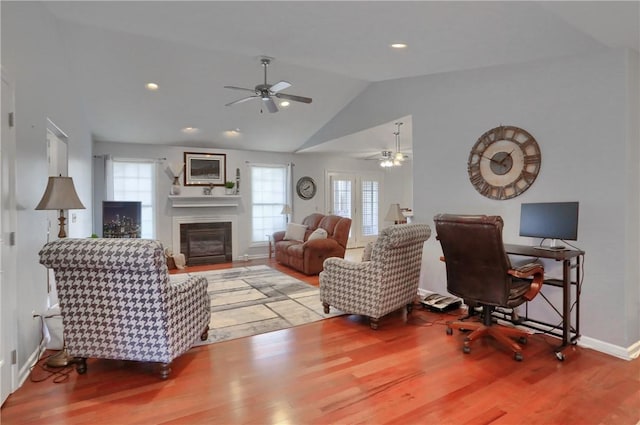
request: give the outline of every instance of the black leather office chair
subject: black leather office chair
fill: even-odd
[[[503,219],[499,216],[438,214],[434,218],[437,237],[441,244],[446,266],[448,292],[474,303],[482,308],[482,322],[464,321],[447,322],[447,334],[451,335],[454,329],[471,330],[464,340],[463,353],[470,353],[470,343],[482,336],[489,335],[513,351],[515,360],[522,361],[522,347],[510,338],[516,338],[521,344],[525,344],[528,333],[519,329],[495,324],[491,314],[496,307],[513,308],[534,298],[540,290],[543,282],[544,272],[542,265],[534,263],[518,268],[512,268],[509,258],[505,251],[502,238]]]

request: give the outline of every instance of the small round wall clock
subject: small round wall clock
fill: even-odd
[[[296,191],[299,197],[306,200],[312,199],[315,195],[317,190],[316,183],[311,177],[306,176],[300,178],[297,183],[296,187]]]
[[[541,151],[534,137],[526,131],[520,128],[512,126],[500,126],[483,133],[471,149],[468,160],[468,175],[473,186],[480,194],[490,199],[503,200],[513,198],[525,192],[533,183],[538,175],[541,165]]]

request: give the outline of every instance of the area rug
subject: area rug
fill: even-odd
[[[264,265],[251,266],[184,274],[171,275],[171,281],[179,281],[195,275],[204,276],[208,282],[208,290],[211,301],[211,316],[208,340],[195,345],[207,344],[284,329],[321,320],[343,314],[333,309],[330,314],[324,314],[322,304],[319,298],[319,289],[313,286]]]

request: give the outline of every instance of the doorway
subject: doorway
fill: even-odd
[[[48,166],[48,176],[68,176],[68,137],[51,119],[47,119],[47,128],[46,139]],[[55,210],[47,210],[47,242],[58,239],[58,221],[59,211]],[[55,284],[53,269],[47,269],[47,277],[48,307],[52,307],[58,302]]]
[[[4,403],[9,394],[17,388],[17,315],[17,256],[15,242],[15,234],[17,226],[17,213],[15,189],[16,180],[15,161],[16,156],[15,152],[16,144],[14,118],[14,88],[4,69],[2,69],[1,105],[2,117],[0,144],[0,224],[1,228],[0,239],[0,305],[1,309],[0,318],[0,404]]]
[[[383,177],[378,173],[355,174],[336,172],[328,172],[326,177],[329,190],[328,199],[329,204],[327,210],[332,214],[352,218],[352,223],[347,248],[363,247],[378,236],[380,223],[379,218],[379,202]]]

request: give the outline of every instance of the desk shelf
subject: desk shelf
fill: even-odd
[[[538,250],[531,246],[509,244],[505,244],[505,251],[510,255],[544,258],[562,262],[563,268],[563,279],[545,279],[542,286],[543,290],[545,285],[562,288],[562,306],[558,309],[541,293],[544,299],[549,303],[562,319],[561,325],[547,323],[528,317],[528,310],[522,319],[512,323],[524,326],[556,336],[562,339],[562,344],[555,350],[556,356],[560,361],[564,359],[563,349],[570,344],[575,344],[580,335],[579,329],[580,315],[581,271],[581,261],[585,251],[577,250],[568,250],[556,251]],[[506,312],[496,312],[498,317],[503,320],[512,321]],[[575,328],[571,323],[573,306],[575,306]],[[571,272],[574,268],[576,272],[575,282],[571,278]],[[572,303],[572,286],[575,293],[575,301]]]

